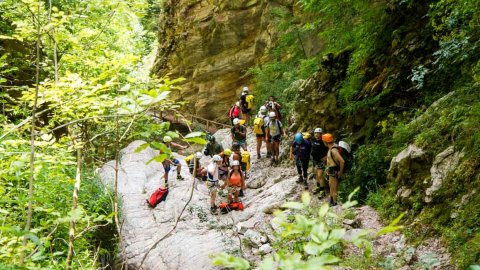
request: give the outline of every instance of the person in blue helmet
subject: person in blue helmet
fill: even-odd
[[[290,160],[295,156],[295,162],[297,170],[299,177],[296,183],[303,183],[305,189],[308,189],[308,185],[307,181],[308,177],[308,168],[310,159],[311,149],[311,145],[310,141],[303,139],[303,135],[300,133],[295,133],[294,140],[291,146],[290,153]]]

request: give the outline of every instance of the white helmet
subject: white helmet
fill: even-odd
[[[275,118],[276,117],[276,113],[272,111],[270,112],[269,113],[269,117],[271,118]]]
[[[214,155],[212,159],[212,161],[217,162],[217,161],[221,161],[223,159],[218,155]]]
[[[240,166],[240,162],[237,160],[233,160],[232,162],[232,166]]]
[[[240,120],[238,118],[234,118],[236,119],[233,119],[233,124],[236,125],[240,123]]]
[[[260,112],[265,113],[267,112],[267,108],[265,106],[261,106],[259,110]]]
[[[314,133],[323,133],[323,132],[322,128],[315,128]]]
[[[246,86],[243,87],[243,92],[249,92],[249,88]]]
[[[196,152],[195,156],[196,158],[197,159],[201,159],[203,155],[201,152]]]
[[[346,150],[347,150],[348,154],[349,153],[351,152],[351,148],[350,148],[349,144],[344,141],[340,141],[338,145]]]
[[[238,107],[240,107],[240,102],[238,101],[234,104]]]

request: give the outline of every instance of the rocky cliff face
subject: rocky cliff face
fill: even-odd
[[[187,109],[191,112],[210,119],[218,119],[223,116],[228,108],[240,93],[242,86],[249,85],[249,76],[247,72],[249,68],[265,61],[268,57],[267,51],[275,44],[275,21],[271,16],[271,8],[277,8],[293,10],[292,0],[265,1],[257,0],[242,1],[238,0],[224,1],[192,0],[169,0],[164,2],[164,7],[160,19],[160,30],[159,35],[160,47],[153,72],[161,76],[170,73],[172,77],[183,77],[187,79],[182,88],[175,96],[179,101],[188,101],[190,105]]]

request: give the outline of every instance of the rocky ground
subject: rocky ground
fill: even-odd
[[[145,201],[156,188],[163,185],[163,167],[155,162],[145,165],[149,160],[159,153],[155,150],[148,148],[136,154],[134,150],[144,142],[138,141],[132,142],[128,147],[122,150],[118,179],[119,190],[122,200],[122,234],[125,244],[125,255],[131,268],[138,269],[141,261],[145,257],[142,269],[215,269],[211,264],[210,254],[223,251],[237,255],[242,255],[251,262],[259,262],[262,256],[273,251],[270,241],[274,225],[271,221],[273,211],[286,201],[297,199],[304,188],[295,183],[297,177],[293,166],[284,165],[272,167],[268,159],[256,159],[254,136],[250,136],[249,149],[252,154],[252,168],[250,172],[244,199],[245,210],[221,215],[211,215],[209,211],[209,201],[208,190],[202,181],[194,186],[192,199],[173,233],[159,243],[146,255],[149,249],[173,227],[192,190],[192,180],[182,156],[177,156],[182,162],[182,173],[185,177],[185,181],[176,181],[175,176],[176,172],[170,172],[170,191],[166,201],[161,203],[154,210],[148,207]],[[388,262],[395,269],[455,269],[449,266],[449,257],[436,239],[430,240],[418,247],[412,247],[406,244],[403,236],[397,233],[382,236],[374,241],[373,256],[385,259],[385,269],[389,269]],[[346,221],[344,225],[348,230],[347,237],[360,229],[370,229],[377,232],[382,226],[378,214],[367,205],[355,209],[355,218]],[[105,182],[112,184],[115,173],[115,160],[102,166],[101,175]],[[226,147],[230,145],[229,130],[220,130],[214,136]],[[360,255],[360,250],[350,247],[345,251],[345,255]],[[208,158],[202,158],[201,163],[206,165]],[[340,267],[337,269],[354,269]],[[219,201],[226,198],[220,197]],[[335,210],[340,211],[341,207]]]

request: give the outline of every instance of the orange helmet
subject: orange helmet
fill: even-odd
[[[334,139],[332,135],[333,134],[327,133],[325,134],[323,134],[322,137],[322,141],[327,142],[325,143],[330,143],[334,141]]]

